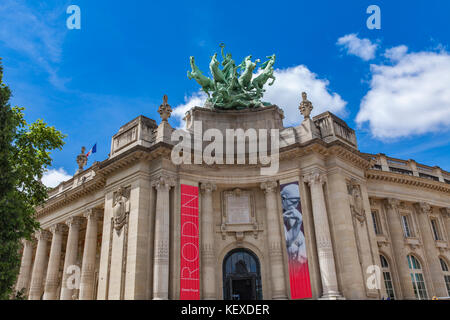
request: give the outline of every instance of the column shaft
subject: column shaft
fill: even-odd
[[[398,213],[398,209],[399,201],[395,199],[386,199],[385,203],[387,220],[388,220],[388,227],[390,232],[392,247],[394,254],[393,260],[395,258],[398,271],[398,275],[400,282],[400,286],[403,299],[415,299],[412,283],[405,250],[405,244],[403,230],[401,223],[400,216]]]
[[[216,292],[216,268],[214,246],[214,221],[212,197],[212,193],[216,188],[216,186],[210,183],[205,183],[201,185],[202,195],[201,231],[201,253],[202,263],[201,268],[202,272],[202,298],[206,300],[212,300],[217,299]]]
[[[23,242],[23,251],[19,275],[16,287],[16,291],[18,292],[25,288],[25,294],[26,294],[30,284],[30,280],[32,267],[33,245],[31,241],[25,240],[21,242]]]
[[[97,244],[98,222],[99,211],[96,209],[91,209],[84,215],[87,219],[87,224],[83,256],[81,275],[80,291],[79,300],[92,300],[94,291],[94,279],[96,258]]]
[[[77,260],[78,250],[79,232],[82,221],[81,217],[72,217],[66,222],[69,227],[69,230],[66,248],[65,258],[63,272],[61,293],[60,300],[73,300],[73,285],[68,283],[69,276],[73,274],[74,270],[72,269],[75,265]]]
[[[282,251],[282,246],[284,242],[282,239],[280,228],[280,213],[277,208],[277,182],[265,182],[261,184],[261,188],[265,190],[266,198],[266,219],[267,235],[269,247],[269,256],[271,277],[272,293],[272,299],[287,299],[285,280]]]
[[[447,289],[443,280],[442,272],[440,263],[439,258],[439,252],[436,246],[432,233],[430,217],[432,210],[429,204],[425,203],[417,203],[415,206],[418,213],[419,226],[420,230],[421,230],[424,248],[424,253],[428,262],[429,270],[432,282],[432,286],[428,286],[429,293],[428,291],[429,296],[447,296],[448,294]]]
[[[45,269],[47,265],[47,256],[48,242],[51,237],[51,235],[48,231],[42,230],[37,233],[38,244],[32,273],[31,283],[29,296],[29,300],[40,300],[42,294],[43,288],[43,284]]]
[[[173,184],[169,178],[161,177],[154,183],[154,185],[157,191],[155,227],[154,240],[154,254],[153,293],[153,300],[167,300],[169,291],[169,266],[170,216],[169,192],[170,188]]]
[[[59,276],[59,270],[61,257],[61,253],[63,230],[63,225],[56,225],[50,228],[53,235],[50,252],[49,262],[48,267],[43,300],[57,300],[57,291]]]
[[[319,170],[315,170],[311,173],[304,177],[306,182],[309,184],[311,192],[312,209],[313,213],[315,234],[316,238],[319,264],[323,292],[322,299],[335,299],[341,297],[338,287],[335,263],[330,230],[323,189],[323,185],[325,181],[325,176]]]

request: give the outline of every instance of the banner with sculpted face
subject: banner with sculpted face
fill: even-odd
[[[292,299],[303,299],[312,297],[309,271],[305,239],[304,235],[303,218],[301,208],[301,202],[298,181],[291,183],[280,185],[280,191],[282,202],[284,227],[286,244],[289,262],[289,272],[291,296]]]
[[[200,300],[200,284],[199,265],[200,261],[199,256],[199,215],[198,196],[199,192],[197,187],[181,184],[181,213],[180,248],[180,300]]]

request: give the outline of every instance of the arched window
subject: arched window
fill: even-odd
[[[450,273],[448,265],[444,259],[442,258],[440,258],[440,262],[442,270],[444,274],[444,282],[445,282],[448,294],[450,297]]]
[[[420,263],[417,258],[412,255],[408,255],[407,258],[414,291],[416,298],[421,300],[424,299],[428,299],[428,296],[424,278],[422,268]]]
[[[385,285],[388,298],[393,299],[395,299],[395,293],[391,274],[388,262],[386,258],[382,255],[380,255],[381,265],[382,267],[383,277]]]

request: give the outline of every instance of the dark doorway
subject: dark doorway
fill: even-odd
[[[223,264],[223,277],[224,299],[227,300],[258,300],[262,299],[262,292],[260,268],[259,260],[255,254],[249,250],[243,249],[236,249],[229,252],[225,258]]]

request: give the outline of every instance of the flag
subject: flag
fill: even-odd
[[[96,153],[97,151],[97,144],[95,144],[86,155],[88,157],[92,154]]]

